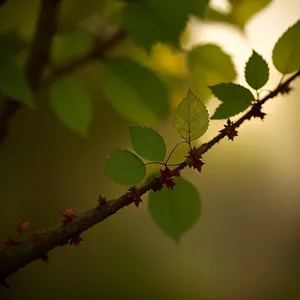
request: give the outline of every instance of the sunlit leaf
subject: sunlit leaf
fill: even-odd
[[[217,109],[215,113],[212,117],[212,119],[225,119],[235,115],[245,110],[251,103],[254,99],[253,94],[246,88],[240,85],[231,83],[222,83],[217,85],[209,87],[213,93],[217,98],[223,102]]]
[[[51,85],[50,90],[50,102],[53,109],[57,117],[72,131],[82,136],[83,137],[87,137],[89,127],[91,122],[92,116],[92,108],[90,96],[88,92],[81,82],[74,78],[70,77],[62,77],[64,78],[59,78]]]
[[[257,53],[253,50],[252,56],[251,56],[246,64],[245,69],[245,78],[247,82],[252,88],[257,90],[261,88],[267,83],[269,76],[269,70],[267,62]]]
[[[189,51],[187,59],[189,75],[191,82],[191,86],[200,98],[202,101],[206,101],[211,95],[211,91],[206,86],[215,85],[222,82],[228,82],[233,81],[236,77],[236,72],[231,58],[229,55],[222,51],[222,49],[216,45],[210,44],[196,46]]]
[[[91,32],[83,28],[77,28],[76,30],[70,33],[56,36],[54,40],[53,51],[53,55],[55,60],[64,61],[76,57],[84,55],[88,50],[90,50],[93,44],[93,38]]]
[[[253,16],[264,8],[270,3],[273,1],[271,0],[229,0],[232,6],[232,11],[231,9],[230,17],[233,23],[243,27],[251,18]]]
[[[114,150],[111,154],[107,160],[106,165],[105,174],[117,183],[124,185],[134,185],[138,183],[145,177],[146,173],[146,168],[142,160],[137,156],[133,153],[127,150]]]
[[[266,7],[273,0],[228,0],[232,6],[231,12],[227,13],[220,12],[212,8],[207,9],[205,16],[206,19],[213,21],[229,23],[237,26],[238,28],[243,29],[247,22],[256,14]]]
[[[171,190],[165,187],[159,192],[155,192],[151,191],[149,195],[148,209],[152,218],[153,218],[159,227],[176,241],[179,241],[180,237],[188,230],[193,227],[200,215],[201,209],[201,205],[200,196],[195,186],[191,183],[182,178],[174,178],[175,186],[173,190]]]
[[[133,148],[137,154],[144,158],[148,160],[155,161],[162,161],[166,154],[166,145],[164,140],[160,134],[151,128],[136,126],[128,126],[129,128],[131,140]]]
[[[180,137],[189,142],[196,140],[200,137],[207,131],[209,123],[209,115],[207,109],[205,105],[190,88],[187,94],[183,99],[178,105],[174,113],[173,121],[173,125]]]
[[[179,45],[179,36],[185,27],[190,14],[202,15],[207,4],[207,0],[188,0],[184,1],[180,0],[138,0],[136,1],[131,1],[124,10],[123,21],[123,26],[132,39],[133,39],[140,45],[149,50],[154,43],[159,42],[168,43],[177,46]]]
[[[160,118],[167,116],[169,109],[169,104],[168,93],[165,86],[157,76],[152,71],[132,60],[124,58],[117,58],[111,60],[103,65],[102,67],[100,83],[103,92],[106,98],[109,102],[118,112],[121,116],[139,125],[144,125],[154,127]]]
[[[272,55],[273,62],[277,70],[283,74],[288,74],[300,69],[300,19],[284,33],[277,42],[273,50],[273,57]]]
[[[16,66],[12,61],[11,55],[5,56],[2,54],[0,57],[0,90],[3,94],[8,96],[21,103],[24,104],[30,108],[34,108],[34,104],[33,95],[26,78],[21,69]]]

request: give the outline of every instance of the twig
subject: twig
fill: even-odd
[[[53,35],[55,34],[57,25],[57,11],[61,0],[42,0],[40,14],[37,23],[31,48],[27,62],[25,66],[25,74],[32,90],[34,91],[38,89],[40,78],[42,77],[45,66],[49,63],[50,53]],[[2,141],[6,134],[8,123],[22,105],[20,103],[9,97],[5,97],[5,101],[4,106],[0,114],[0,142]]]
[[[83,232],[117,212],[117,211],[133,202],[132,198],[127,197],[128,193],[126,193],[119,198],[111,200],[100,206],[91,209],[79,215],[67,225],[60,224],[55,227],[34,234],[28,239],[18,244],[3,248],[0,253],[0,282],[4,282],[7,277],[34,260],[44,257],[49,251],[58,246],[64,245],[72,238]],[[286,89],[293,80],[300,75],[299,71],[284,82],[268,95],[258,102],[262,105],[270,99],[273,98]],[[226,136],[226,133],[220,133],[210,141],[202,145],[198,149],[198,154],[203,154],[206,152]],[[243,122],[252,118],[255,114],[255,110],[252,108],[232,125],[233,128],[238,128]],[[157,179],[154,179],[137,190],[139,195],[143,195],[155,185]],[[187,165],[187,161],[184,161],[173,170],[178,171],[184,169]]]

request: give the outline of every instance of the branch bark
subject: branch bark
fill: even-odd
[[[128,192],[117,199],[113,199],[102,205],[82,213],[66,225],[61,223],[52,228],[34,233],[31,237],[26,240],[8,247],[4,247],[0,253],[0,281],[4,285],[7,277],[31,262],[38,259],[44,259],[49,251],[56,247],[67,244],[70,239],[78,235],[117,212],[119,210],[132,203],[132,198],[127,198]],[[267,101],[275,97],[280,93],[286,91],[290,83],[300,75],[300,70],[282,83],[268,95],[258,102],[261,106]],[[198,148],[200,155],[205,153],[227,135],[224,132],[219,134],[209,142],[202,145]],[[234,123],[233,122],[232,128],[236,129],[245,121],[250,119],[255,116],[255,110],[253,106],[252,108]],[[151,190],[156,183],[155,179],[138,189],[138,193],[142,195]],[[180,171],[187,166],[187,161],[183,161],[174,171]]]

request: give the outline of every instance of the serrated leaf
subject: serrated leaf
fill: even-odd
[[[4,94],[25,105],[32,109],[35,107],[33,98],[33,94],[25,76],[21,69],[16,66],[11,59],[10,55],[6,56],[2,54],[0,57],[0,91]]]
[[[83,28],[77,28],[72,32],[64,35],[60,34],[55,36],[53,46],[52,48],[53,50],[52,56],[53,54],[54,60],[60,61],[69,60],[75,57],[82,56],[93,47],[93,37],[91,33],[87,30]]]
[[[106,168],[105,172],[107,176],[108,176],[117,183],[124,185],[134,185],[138,183],[145,177],[146,173],[146,168],[142,160],[138,156],[131,152],[127,150],[114,150],[111,154],[106,163]]]
[[[64,77],[56,79],[50,88],[50,104],[56,115],[70,130],[78,134],[83,137],[87,137],[89,128],[92,118],[92,108],[90,96],[86,88],[82,85],[80,81],[74,78],[70,77]]]
[[[228,82],[233,81],[236,77],[236,72],[231,57],[223,51],[219,46],[212,44],[207,44],[203,45],[199,45],[195,47],[190,50],[187,56],[187,62],[189,74],[189,77],[191,81],[191,86],[197,94],[204,102],[211,96],[211,92],[208,88],[208,86],[217,84],[223,82]]]
[[[214,95],[223,102],[217,109],[215,113],[211,119],[225,119],[233,116],[243,111],[248,108],[248,107],[254,99],[254,97],[250,90],[240,85],[232,83],[222,83],[217,85],[209,87]]]
[[[179,45],[179,36],[185,27],[190,14],[194,13],[198,15],[202,15],[206,6],[208,1],[204,0],[163,0],[165,1],[157,0],[140,0],[136,1],[131,1],[126,7],[123,13],[123,27],[134,41],[145,48],[149,51],[154,43],[161,42],[177,46]]]
[[[252,88],[257,90],[261,88],[267,83],[269,76],[269,70],[267,62],[256,52],[253,50],[252,56],[251,56],[246,64],[245,69],[245,78],[247,82]]]
[[[183,99],[178,105],[174,113],[173,121],[173,125],[175,129],[181,137],[185,140],[189,142],[196,140],[200,137],[207,131],[209,123],[209,115],[207,109],[205,105],[191,89],[189,89],[187,95]]]
[[[189,229],[192,228],[195,223],[200,216],[201,210],[201,205],[200,196],[195,186],[191,183],[182,178],[174,178],[175,186],[172,191],[165,187],[160,191],[154,193],[152,190],[149,195],[148,209],[152,218],[154,219],[159,227],[176,241],[179,241],[180,237]]]
[[[277,70],[283,74],[291,73],[300,69],[300,18],[296,23],[289,28],[279,39],[276,43],[274,47],[272,56],[273,62]]]
[[[166,145],[164,140],[158,132],[151,128],[142,127],[138,126],[128,126],[129,128],[131,140],[133,148],[137,154],[144,158],[148,160],[157,161],[161,161],[165,158],[166,152]]]
[[[160,79],[149,69],[132,60],[124,58],[117,58],[111,60],[102,66],[100,83],[103,92],[106,98],[119,114],[126,119],[139,125],[144,125],[154,127],[160,118],[167,116],[169,109],[169,96],[166,88]]]

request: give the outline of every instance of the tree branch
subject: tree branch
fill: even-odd
[[[91,227],[117,212],[117,211],[133,202],[132,198],[128,198],[128,193],[126,193],[119,198],[111,200],[102,205],[82,213],[75,218],[66,225],[59,223],[56,227],[34,233],[31,237],[26,240],[4,248],[0,251],[0,282],[4,282],[7,277],[34,260],[39,259],[44,259],[49,251],[56,247],[67,244],[70,239],[77,236]],[[261,105],[270,99],[287,90],[290,83],[300,75],[300,70],[278,86],[275,90],[258,102]],[[205,153],[227,135],[224,132],[219,134],[209,142],[202,145],[198,148],[200,155]],[[232,128],[236,129],[245,121],[250,119],[255,116],[255,110],[253,106],[252,108],[234,123],[232,124]],[[156,183],[155,179],[138,189],[138,193],[142,195],[153,188]],[[188,165],[186,160],[173,170],[178,171],[183,169]]]
[[[32,90],[36,91],[39,85],[40,78],[42,77],[44,68],[49,62],[52,39],[56,31],[57,23],[57,13],[59,4],[62,0],[42,0],[41,5],[40,14],[37,23],[31,48],[25,68],[25,75]],[[10,97],[5,97],[4,100],[5,101],[4,106],[0,114],[0,143],[6,135],[7,127],[9,121],[15,114],[22,105]]]

